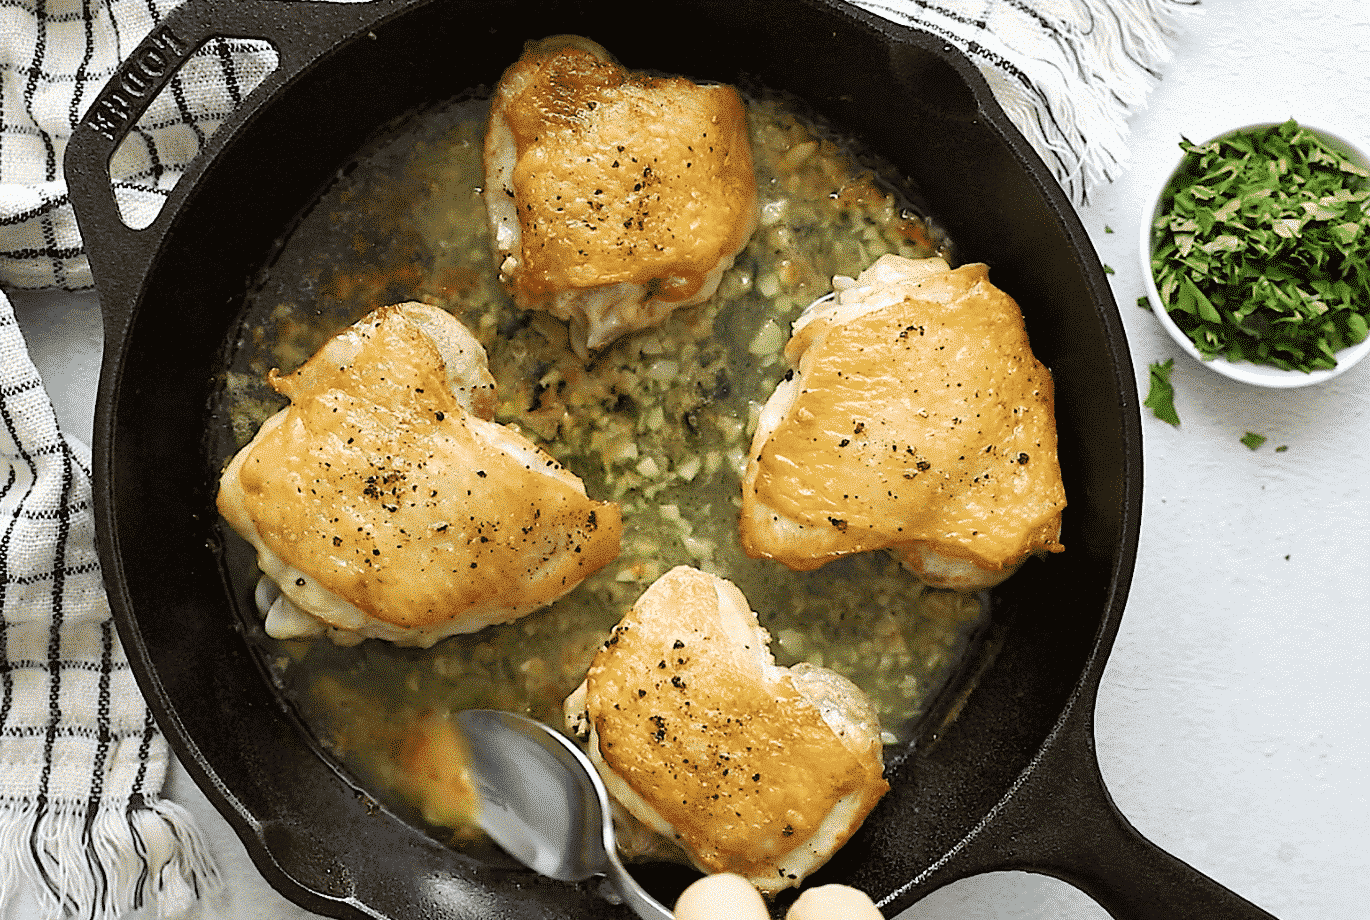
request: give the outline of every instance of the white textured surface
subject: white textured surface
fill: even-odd
[[[1142,389],[1149,362],[1174,357],[1179,429],[1144,416],[1146,481],[1141,545],[1130,601],[1102,686],[1096,718],[1102,771],[1121,810],[1156,843],[1285,920],[1362,917],[1370,891],[1370,571],[1370,363],[1327,384],[1292,392],[1257,391],[1221,378],[1186,358],[1135,301],[1143,292],[1133,247],[1147,194],[1173,162],[1181,134],[1197,141],[1232,125],[1290,116],[1361,138],[1370,137],[1370,10],[1364,0],[1207,0],[1203,15],[1190,19],[1148,108],[1133,119],[1132,169],[1112,186],[1098,190],[1080,214],[1111,275]],[[32,351],[69,433],[89,438],[100,332],[92,295],[15,295],[13,299]],[[1087,897],[1055,880],[1007,872],[964,881],[937,892],[902,915],[904,920],[1098,920],[1107,915]],[[242,847],[179,769],[168,793],[200,814],[231,882],[228,892],[202,914],[223,920],[281,920],[313,917],[276,896],[253,870]],[[1269,439],[1254,452],[1238,440],[1249,430]]]

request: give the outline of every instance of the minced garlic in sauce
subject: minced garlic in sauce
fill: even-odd
[[[431,818],[436,813],[406,774],[395,736],[437,712],[488,706],[519,711],[559,725],[562,700],[581,681],[598,646],[650,582],[677,564],[691,564],[736,582],[773,636],[772,650],[782,666],[805,660],[846,674],[872,698],[890,743],[904,741],[954,669],[984,614],[977,598],[926,590],[885,553],[856,556],[804,574],[743,555],[737,533],[741,472],[758,411],[785,370],[782,352],[792,322],[807,304],[829,291],[833,275],[854,276],[882,255],[947,255],[946,243],[852,156],[781,99],[748,100],[761,224],[711,301],[674,312],[661,326],[623,338],[583,363],[570,351],[565,324],[545,314],[519,312],[500,289],[489,246],[481,186],[484,106],[468,100],[413,116],[376,141],[302,219],[258,282],[223,390],[225,460],[282,403],[264,384],[269,369],[293,370],[333,333],[381,304],[423,300],[454,312],[484,343],[498,387],[497,421],[516,424],[584,481],[590,497],[622,503],[624,535],[621,557],[554,605],[510,624],[447,640],[428,650],[402,649],[374,640],[346,649],[325,640],[280,642],[254,636],[283,690],[323,742],[369,783],[377,798]],[[247,598],[259,573],[246,569],[231,573]]]

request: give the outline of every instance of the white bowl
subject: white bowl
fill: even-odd
[[[1160,209],[1162,194],[1175,177],[1185,157],[1181,154],[1149,200],[1151,204],[1141,225],[1139,251],[1146,296],[1157,319],[1174,341],[1187,353],[1214,371],[1235,380],[1268,388],[1294,388],[1320,383],[1340,375],[1370,353],[1370,337],[1336,353],[1336,364],[1333,368],[1308,372],[1282,369],[1272,366],[1203,355],[1189,337],[1171,318],[1165,309],[1156,286],[1151,266],[1152,244],[1152,226]],[[1313,132],[1356,164],[1370,169],[1370,159],[1364,146],[1352,142],[1340,135],[1299,122],[1300,127]],[[1207,140],[1216,140],[1254,129],[1281,124],[1284,120],[1254,123],[1234,128]]]

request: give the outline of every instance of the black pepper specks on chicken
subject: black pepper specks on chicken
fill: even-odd
[[[838,297],[817,302],[801,316],[784,353],[791,367],[762,411],[744,475],[740,536],[749,556],[777,560],[796,570],[811,570],[847,554],[887,550],[933,586],[975,590],[999,583],[1031,555],[1057,551],[1065,494],[1055,451],[1055,424],[1050,372],[1032,356],[1021,313],[1013,299],[990,283],[986,266],[975,264],[952,269],[942,260],[884,256],[856,279],[837,279]]]
[[[617,506],[588,499],[582,483],[516,430],[492,422],[493,388],[481,346],[457,320],[435,306],[404,304],[380,309],[337,335],[295,373],[270,378],[291,404],[267,422],[220,476],[219,508],[227,521],[256,547],[263,571],[280,585],[292,607],[288,621],[267,620],[267,632],[280,638],[322,630],[324,625],[405,644],[428,645],[445,636],[513,619],[551,602],[618,555],[620,521]]]
[[[603,47],[583,37],[562,35],[530,44],[496,85],[484,147],[488,212],[500,273],[521,308],[545,310],[570,323],[572,345],[583,358],[627,332],[656,325],[673,310],[708,299],[756,227],[756,186],[742,100],[732,86],[696,84],[682,77],[659,77],[624,70]]]
[[[857,688],[833,672],[808,667],[792,670],[775,667],[767,647],[769,639],[735,585],[697,570],[679,566],[655,581],[620,625],[619,641],[600,648],[581,688],[567,702],[568,727],[590,724],[591,755],[612,789],[624,782],[636,796],[622,803],[643,822],[676,839],[703,871],[740,873],[770,892],[810,874],[845,840],[887,788],[882,778],[880,732],[873,710]],[[815,698],[846,721],[840,731],[821,712]],[[838,830],[831,838],[817,830],[830,816]]]

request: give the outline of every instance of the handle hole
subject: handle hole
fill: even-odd
[[[109,162],[109,177],[122,222],[132,230],[144,229],[155,221],[170,193],[211,138],[241,104],[279,65],[279,54],[271,44],[263,40],[215,36],[202,43],[158,94],[121,142]]]

